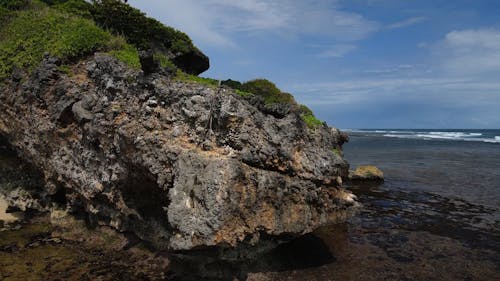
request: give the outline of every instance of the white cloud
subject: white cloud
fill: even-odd
[[[130,0],[130,4],[137,7],[163,22],[186,32],[196,41],[217,46],[234,46],[232,39],[235,34],[258,32],[259,34],[268,33],[281,35],[286,37],[303,35],[310,36],[319,36],[346,42],[359,40],[367,36],[380,28],[380,24],[369,20],[358,14],[344,11],[335,6],[336,1],[326,0],[243,0],[236,1],[230,0],[207,0],[203,1],[189,0],[154,0],[148,1]]]
[[[468,29],[449,32],[441,42],[435,46],[435,56],[441,64],[443,70],[450,75],[460,75],[464,76],[479,75],[485,76],[494,75],[500,78],[500,30],[494,29]]]
[[[318,55],[319,57],[330,58],[337,58],[345,56],[346,54],[351,52],[357,49],[358,48],[354,45],[350,44],[341,44],[337,45],[334,45],[327,48],[322,52]]]
[[[472,97],[475,105],[486,104],[484,105],[498,104],[500,107],[500,101],[498,97],[500,93],[500,81],[464,80],[458,78],[430,77],[419,77],[417,78],[389,78],[387,79],[373,78],[350,80],[346,80],[335,82],[305,83],[292,85],[292,92],[296,93],[300,101],[310,105],[346,105],[379,103],[382,101],[394,101],[398,100],[413,101],[419,101],[428,103],[445,104],[452,104],[456,106],[465,106],[470,105]]]
[[[442,40],[430,46],[428,59],[423,59],[418,65],[408,64],[401,64],[385,68],[360,70],[349,74],[344,80],[323,82],[295,84],[289,90],[298,94],[299,99],[309,105],[349,105],[377,103],[381,101],[414,101],[421,104],[428,103],[444,104],[459,107],[465,107],[469,105],[482,106],[500,105],[500,40],[500,30],[492,29],[469,29],[452,31],[444,35]]]
[[[386,27],[389,29],[396,29],[411,26],[422,22],[427,20],[427,18],[422,16],[418,16],[420,17],[414,17],[406,19],[402,21],[391,24]]]

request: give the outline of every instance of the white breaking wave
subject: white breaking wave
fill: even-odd
[[[478,138],[483,135],[480,133],[469,133],[447,132],[430,132],[427,134],[384,134],[383,136],[387,137],[407,139],[412,139],[435,140],[449,140],[466,141],[470,141],[490,143],[500,143],[500,136],[495,136],[495,138]]]
[[[482,136],[482,133],[474,133],[456,132],[429,132],[429,135],[432,135],[437,137],[450,138],[458,138],[473,137]]]
[[[456,132],[450,131],[446,132],[442,131],[428,131],[420,130],[416,131],[408,130],[375,130],[349,129],[345,131],[356,133],[362,133],[380,135],[386,137],[406,139],[438,140],[446,140],[469,141],[491,143],[500,143],[500,136],[491,137],[484,137],[483,133],[473,132]]]

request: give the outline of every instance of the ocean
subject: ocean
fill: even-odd
[[[372,129],[368,130],[346,130],[350,136],[350,141],[344,145],[344,156],[353,168],[359,165],[375,165],[384,172],[385,180],[383,184],[348,185],[363,206],[358,214],[346,224],[324,227],[306,238],[301,238],[294,242],[292,248],[285,251],[286,255],[278,255],[288,266],[272,272],[251,274],[249,280],[440,280],[500,280],[500,130],[454,130]]]
[[[256,281],[284,280],[291,281],[323,281],[344,280],[377,281],[381,280],[408,281],[430,280],[441,281],[481,281],[500,280],[500,144],[498,140],[500,130],[405,130],[347,130],[351,140],[344,145],[344,156],[353,168],[359,165],[375,165],[384,172],[385,182],[380,184],[346,185],[357,197],[362,207],[357,215],[344,224],[327,226],[282,245],[241,268],[246,277],[239,280]],[[23,252],[7,252],[0,247],[0,280],[2,275],[2,266],[25,266]],[[74,244],[63,244],[57,247],[58,251],[74,251]],[[101,260],[103,255],[80,254],[86,259],[93,262],[96,257]],[[97,266],[104,266],[120,271],[124,269],[102,262],[96,262]],[[80,256],[65,259],[79,265]],[[1,238],[15,236],[8,232],[0,233]],[[46,274],[59,274],[54,269]]]
[[[386,182],[381,188],[395,191],[414,192],[425,192],[451,199],[463,200],[469,203],[499,210],[500,204],[500,130],[416,130],[401,129],[397,130],[347,130],[351,138],[349,143],[345,144],[344,149],[345,157],[352,166],[371,164],[379,167],[385,172]]]

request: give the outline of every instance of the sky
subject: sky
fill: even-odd
[[[500,127],[500,0],[248,0],[129,0],[129,4],[164,23],[188,34],[196,46],[210,57],[210,69],[200,76],[243,81],[259,78],[271,79],[282,91],[292,93],[298,101],[310,107],[317,117],[338,128],[496,128]]]

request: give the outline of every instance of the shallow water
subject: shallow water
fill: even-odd
[[[359,214],[343,226],[333,226],[320,229],[313,234],[319,237],[331,256],[330,262],[315,254],[311,243],[309,259],[319,261],[315,265],[301,269],[290,269],[282,271],[251,273],[249,280],[500,280],[500,145],[489,142],[385,137],[380,132],[368,133],[351,133],[351,141],[344,146],[345,158],[354,166],[371,164],[383,169],[386,181],[381,185],[349,186],[363,205]],[[491,135],[500,132],[482,132]],[[338,232],[342,227],[346,228],[345,232]]]
[[[291,281],[308,280],[451,280],[500,280],[500,214],[499,209],[500,183],[500,145],[482,142],[406,139],[352,134],[350,143],[344,146],[346,159],[354,166],[366,164],[375,164],[385,172],[386,181],[380,185],[349,186],[363,206],[358,215],[351,219],[345,224],[325,227],[281,246],[247,267],[248,280],[287,280]]]
[[[236,277],[249,280],[419,280],[500,280],[500,160],[500,144],[431,140],[404,139],[370,135],[354,134],[345,146],[345,156],[352,165],[375,164],[384,171],[387,180],[381,185],[349,186],[363,205],[358,215],[345,224],[325,227],[281,246],[257,260],[241,264],[230,270],[226,280],[232,280]],[[0,267],[0,276],[8,276],[6,280],[21,280],[26,275],[44,278],[48,276],[64,276],[63,272],[76,276],[91,276],[100,280],[113,280],[133,276],[135,268],[114,263],[115,256],[101,252],[91,252],[73,240],[63,243],[35,249],[43,260],[30,261],[30,266],[22,261],[33,254],[30,242],[17,243],[19,248],[12,248],[10,244],[0,243],[0,264],[10,269]],[[0,184],[17,183],[18,176],[11,172],[17,163],[9,155],[7,161],[0,161],[0,171],[5,172]],[[23,229],[27,229],[31,240],[44,242],[29,229],[37,225],[28,224],[17,232],[0,233],[0,237],[22,238]],[[145,280],[200,280],[194,277],[189,278],[189,271]],[[127,252],[115,251],[126,261]],[[170,270],[159,263],[155,270]],[[82,259],[90,261],[83,267],[78,267]],[[104,268],[102,273],[94,271],[93,267]],[[150,258],[149,263],[157,262],[156,258]],[[24,179],[21,183],[26,184],[30,180]],[[52,250],[58,252],[51,257]]]

